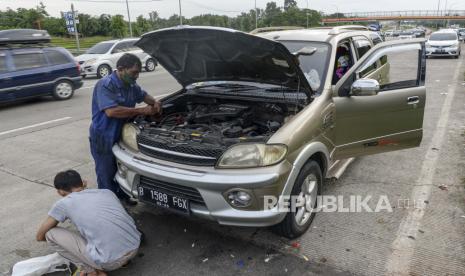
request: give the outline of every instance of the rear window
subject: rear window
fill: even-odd
[[[0,52],[0,73],[4,73],[8,72],[8,70],[6,62],[6,57],[5,53]]]
[[[429,40],[434,41],[442,41],[453,40],[457,40],[457,35],[454,33],[434,33],[430,36]]]
[[[71,62],[68,57],[64,54],[58,51],[47,51],[46,54],[47,57],[49,62],[51,65],[55,65],[66,64]]]
[[[13,60],[16,70],[24,70],[36,68],[46,66],[48,65],[45,59],[45,57],[43,53],[34,52],[30,52],[28,53],[15,53],[13,56]]]

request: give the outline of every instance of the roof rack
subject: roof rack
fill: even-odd
[[[250,34],[255,34],[267,32],[278,31],[291,30],[295,30],[304,29],[304,27],[290,26],[276,26],[274,27],[268,27],[258,28],[251,31]]]
[[[34,44],[49,43],[51,42],[51,38],[47,31],[43,30],[27,29],[13,29],[7,30],[0,31],[0,45],[21,44]]]
[[[346,25],[342,26],[339,26],[333,27],[329,33],[329,35],[336,35],[344,32],[351,31],[369,31],[369,28],[366,27],[361,25]]]

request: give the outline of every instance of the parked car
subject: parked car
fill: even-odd
[[[144,202],[179,213],[212,220],[225,225],[262,227],[270,226],[281,235],[294,238],[305,233],[313,220],[317,197],[321,192],[323,181],[339,161],[346,158],[416,147],[422,139],[422,127],[426,95],[425,80],[424,40],[416,39],[385,42],[374,46],[365,27],[355,26],[265,32],[253,35],[225,28],[183,26],[146,33],[136,44],[159,61],[184,88],[162,99],[163,115],[157,118],[139,116],[124,125],[121,140],[112,148],[117,160],[118,171],[115,178],[125,193]],[[266,208],[269,197],[279,198],[285,196],[295,196],[301,204],[291,212],[282,211],[276,203]],[[392,64],[392,58],[396,55],[400,55]]]
[[[427,57],[434,56],[452,56],[457,58],[461,55],[461,50],[460,43],[458,37],[457,32],[451,29],[444,29],[439,31],[432,33],[428,40],[426,44],[426,53]]]
[[[410,30],[406,30],[408,31],[401,31],[398,36],[398,38],[403,39],[409,39],[416,38],[416,36],[414,32]]]
[[[121,56],[126,53],[131,53],[137,55],[141,61],[143,67],[149,72],[154,71],[157,65],[157,61],[152,57],[133,44],[138,41],[138,38],[131,38],[129,39],[113,40],[101,42],[88,49],[85,53],[76,57],[76,59],[81,66],[82,76],[96,76],[100,78],[107,76],[116,68],[116,63]]]
[[[66,49],[59,47],[54,47],[49,45],[50,37],[46,31],[27,29],[16,29],[0,31],[0,102],[8,102],[26,98],[30,98],[47,95],[51,95],[58,100],[63,100],[70,99],[73,95],[75,90],[81,87],[83,83],[79,67],[73,57]]]
[[[425,37],[426,31],[420,28],[415,28],[417,29],[413,29],[412,31],[414,34],[416,38],[418,38]]]
[[[458,31],[459,40],[464,42],[465,44],[465,28],[459,28]]]

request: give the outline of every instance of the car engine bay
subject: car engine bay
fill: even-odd
[[[294,104],[275,103],[268,101],[263,102],[238,100],[229,100],[210,97],[196,97],[192,95],[180,95],[163,103],[163,115],[155,118],[143,117],[136,117],[135,123],[141,131],[138,137],[138,145],[145,154],[155,155],[158,159],[162,149],[164,155],[168,152],[181,152],[192,155],[208,156],[218,158],[229,147],[237,143],[252,142],[264,142],[295,114],[299,111],[300,107]],[[149,152],[143,150],[153,149]]]

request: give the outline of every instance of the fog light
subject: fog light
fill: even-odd
[[[252,201],[252,197],[248,192],[241,190],[236,190],[228,193],[227,197],[229,201],[229,203],[235,207],[246,207],[250,205]]]
[[[127,174],[128,168],[126,166],[119,162],[117,162],[118,173],[121,177],[125,178]]]

